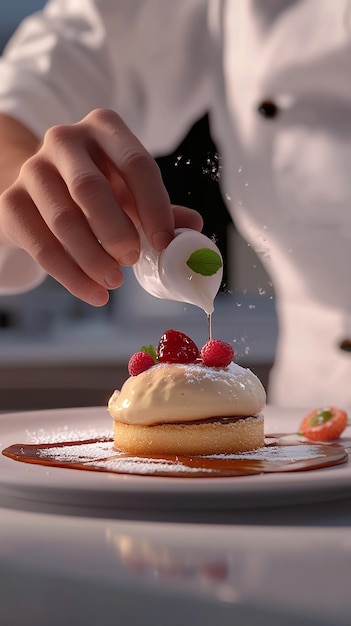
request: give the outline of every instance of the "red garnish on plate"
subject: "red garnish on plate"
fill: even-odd
[[[169,329],[163,333],[158,344],[157,353],[158,362],[163,363],[194,363],[199,356],[199,352],[198,348],[192,339],[180,331],[172,329]]]
[[[334,407],[328,406],[311,411],[302,421],[300,425],[299,434],[310,440],[317,441],[325,441],[334,440],[338,438],[347,426],[347,413],[343,410]]]
[[[230,364],[233,359],[234,355],[234,351],[231,345],[223,341],[215,339],[210,340],[202,347],[200,355],[204,364],[204,365],[212,367],[224,367]]]

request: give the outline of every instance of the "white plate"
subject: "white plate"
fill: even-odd
[[[267,474],[228,478],[172,478],[89,472],[21,463],[0,455],[0,505],[26,506],[32,510],[45,504],[57,508],[62,512],[90,510],[115,512],[124,510],[135,511],[203,511],[244,509],[328,501],[351,497],[351,463],[313,471]],[[63,440],[79,439],[80,433],[105,434],[111,432],[111,422],[105,407],[90,407],[7,414],[0,416],[0,451],[13,444],[33,442],[34,438],[49,441],[63,433]],[[305,411],[267,407],[265,411],[265,433],[296,432]],[[345,438],[349,438],[351,431],[350,427],[345,433]]]

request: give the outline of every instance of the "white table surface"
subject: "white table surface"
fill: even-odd
[[[0,497],[0,624],[5,626],[78,625],[94,626],[109,622],[121,625],[193,625],[294,626],[349,626],[351,619],[351,499],[290,506],[243,510],[163,512],[154,517],[146,512],[111,511],[109,515],[85,509],[82,516],[75,512],[61,514],[48,506],[8,498],[4,500]]]
[[[351,569],[351,506],[333,505],[335,515],[327,515],[322,526],[323,507],[316,505],[316,527],[311,522],[312,516],[296,512],[296,525],[283,525],[283,515],[277,519],[251,515],[246,525],[242,517],[221,523],[150,522],[53,515],[1,509],[0,590],[1,623],[5,625],[40,625],[101,624],[102,620],[114,618],[118,624],[203,624],[288,625],[349,625],[351,613],[350,575]],[[289,513],[290,524],[295,522]]]

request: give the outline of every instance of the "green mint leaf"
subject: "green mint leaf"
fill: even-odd
[[[222,261],[220,255],[216,252],[211,249],[207,248],[202,248],[197,250],[192,253],[187,261],[188,267],[193,271],[204,276],[211,276],[215,274],[222,266]]]
[[[326,409],[320,409],[316,414],[316,415],[311,418],[309,423],[312,426],[322,425],[333,418],[333,414],[330,410]]]
[[[141,351],[142,352],[148,353],[154,360],[156,363],[157,361],[157,355],[156,350],[154,345],[150,344],[149,346],[142,346]]]

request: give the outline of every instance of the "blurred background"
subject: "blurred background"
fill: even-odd
[[[128,375],[127,364],[129,356],[143,345],[157,342],[162,332],[168,328],[177,328],[188,334],[201,346],[207,339],[207,323],[205,313],[196,307],[155,299],[144,292],[135,281],[131,271],[127,271],[124,286],[112,293],[109,304],[98,310],[76,299],[49,276],[41,286],[29,293],[16,296],[0,297],[0,411],[10,411],[73,406],[92,406],[105,404],[113,389],[118,388]],[[213,336],[232,343],[239,363],[254,370],[265,385],[274,359],[277,330],[273,288],[257,254],[238,234],[228,214],[219,189],[221,161],[209,132],[207,115],[197,122],[173,153],[157,159],[173,202],[193,207],[203,215],[205,222],[204,234],[215,238],[225,260],[224,282],[217,298],[213,322]],[[44,6],[43,0],[13,0],[0,4],[0,48],[1,52],[21,19]]]

